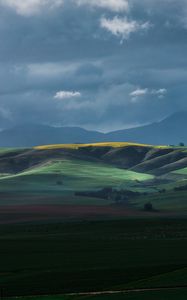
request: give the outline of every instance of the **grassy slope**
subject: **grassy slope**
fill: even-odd
[[[64,192],[69,193],[69,203],[85,203],[83,204],[96,203],[95,199],[75,199],[71,193],[75,190],[82,190],[97,189],[109,186],[122,189],[130,189],[145,192],[152,192],[164,188],[170,191],[165,194],[160,194],[156,193],[148,196],[139,198],[135,203],[137,207],[142,208],[145,202],[151,201],[156,208],[162,210],[174,210],[178,211],[187,210],[186,197],[185,192],[181,193],[176,193],[172,191],[175,186],[187,184],[183,177],[187,175],[187,168],[176,171],[171,173],[173,177],[173,182],[164,184],[154,184],[151,186],[143,186],[139,183],[153,178],[153,176],[143,173],[138,173],[114,167],[107,164],[98,163],[79,160],[63,160],[59,161],[52,161],[44,165],[41,165],[12,176],[7,176],[7,174],[0,174],[0,187],[1,191],[23,191],[27,192],[44,191],[62,193],[62,198]],[[146,145],[127,143],[99,143],[95,144],[90,144],[54,145],[35,147],[42,150],[67,148],[72,149],[77,149],[82,147],[97,146],[102,147],[107,146],[116,148],[133,145],[145,147]],[[0,153],[4,154],[12,152],[19,149],[13,149],[9,148],[5,149],[1,148]],[[57,185],[57,181],[62,181],[64,185]],[[60,203],[66,203],[65,198]],[[100,200],[96,202],[101,203]],[[23,149],[18,150],[23,151]]]
[[[16,151],[20,151],[21,152],[27,149],[25,148],[1,148],[0,146],[0,155],[1,155],[14,152]]]
[[[16,175],[1,177],[0,181],[0,185],[1,189],[12,188],[16,190],[21,188],[22,189],[34,189],[51,190],[49,189],[58,190],[85,190],[110,186],[117,188],[126,188],[131,186],[138,180],[139,182],[154,178],[152,177],[154,176],[146,174],[138,173],[131,171],[121,169],[104,164],[99,163],[82,161],[76,160],[62,160],[58,161],[51,161],[44,165],[39,166],[18,174]],[[56,182],[59,180],[62,180],[63,184],[62,186],[57,186]]]
[[[187,177],[187,168],[184,168],[177,170],[171,173],[174,173],[172,174],[186,175]]]

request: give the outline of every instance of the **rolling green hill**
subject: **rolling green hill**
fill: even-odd
[[[22,149],[0,149],[0,191],[5,193],[10,192],[39,193],[57,193],[62,196],[62,202],[67,204],[67,197],[71,197],[70,203],[89,203],[91,197],[82,197],[76,198],[75,193],[79,191],[97,191],[109,187],[118,191],[123,190],[128,190],[141,193],[141,195],[135,199],[128,199],[128,203],[136,209],[142,209],[145,203],[150,201],[159,210],[174,210],[178,211],[187,210],[187,207],[185,198],[186,192],[176,192],[174,188],[186,185],[187,173],[187,149],[184,147],[160,146],[155,146],[131,143],[111,143],[82,144],[73,144],[51,145]],[[0,203],[5,203],[5,199],[1,199]]]
[[[185,168],[179,169],[173,172],[175,174],[183,175],[187,175],[187,167]]]
[[[0,179],[0,187],[3,187],[3,185],[8,183],[19,182],[19,187],[23,184],[24,186],[34,184],[33,188],[37,189],[39,188],[43,189],[45,184],[47,189],[56,189],[58,185],[58,181],[61,190],[82,190],[97,189],[109,186],[115,188],[123,188],[132,187],[134,182],[141,182],[152,179],[155,177],[148,174],[142,173],[138,173],[131,171],[117,168],[109,165],[96,162],[90,162],[78,160],[62,159],[64,160],[49,161],[44,164],[37,166],[31,168],[23,172],[13,175],[3,175]]]

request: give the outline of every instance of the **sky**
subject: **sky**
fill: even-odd
[[[187,110],[187,4],[187,0],[61,0],[0,0],[0,128],[7,128],[27,123],[44,124],[55,126],[78,126],[92,130],[109,131],[138,126],[158,121],[175,112]]]

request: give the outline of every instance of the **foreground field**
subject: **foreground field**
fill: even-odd
[[[56,296],[36,297],[29,297],[29,300],[177,300],[186,300],[187,296],[187,290],[185,289],[178,290],[176,289],[177,290],[159,291],[149,291],[135,292],[116,294],[112,295],[108,294],[107,295],[85,296]],[[11,300],[28,300],[28,298],[24,297],[26,298],[11,298]]]
[[[48,224],[0,225],[0,285],[3,290],[4,296],[13,296],[47,294],[62,294],[72,292],[87,292],[107,290],[119,290],[140,288],[180,287],[186,285],[187,273],[187,219],[170,219],[166,220],[158,219],[139,220],[135,219],[130,220],[112,221],[91,221]]]

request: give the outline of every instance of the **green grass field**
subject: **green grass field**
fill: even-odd
[[[133,292],[125,294],[121,293],[121,294],[110,295],[90,296],[54,296],[36,297],[32,297],[26,298],[28,297],[20,298],[16,298],[6,299],[9,300],[60,300],[186,300],[187,296],[187,289],[182,289],[184,290],[164,291],[150,291],[142,292],[136,293],[138,292]]]
[[[15,190],[46,190],[65,190],[69,191],[76,190],[82,190],[97,189],[109,186],[116,188],[123,188],[132,187],[137,181],[142,182],[154,178],[152,175],[135,172],[117,168],[106,164],[85,161],[73,160],[67,160],[63,159],[63,160],[49,162],[40,166],[34,167],[24,172],[13,175],[6,176],[2,175],[0,179],[0,186],[1,190],[11,189]],[[60,180],[64,183],[60,186],[57,186],[56,182]]]
[[[180,169],[173,172],[175,174],[183,175],[187,175],[187,168],[182,168],[184,169]]]
[[[176,192],[172,190],[171,191],[167,191],[164,193],[156,193],[145,196],[142,196],[135,199],[130,200],[131,204],[132,204],[136,207],[141,209],[143,208],[145,203],[150,202],[151,202],[155,210],[168,211],[182,212],[180,213],[187,211],[187,192],[185,191],[180,191]]]
[[[4,148],[0,147],[0,155],[9,154],[17,152],[21,153],[22,152],[28,149],[26,148],[11,148],[13,147],[9,148]]]
[[[184,268],[177,270],[163,274],[151,277],[147,279],[136,281],[138,282],[131,283],[128,285],[126,285],[126,289],[128,287],[130,288],[134,286],[135,286],[138,288],[151,288],[155,286],[160,287],[158,286],[163,287],[163,286],[168,287],[172,287],[175,282],[176,287],[177,286],[186,286],[187,288],[187,268]]]
[[[55,294],[71,292],[79,292],[107,290],[130,287],[135,288],[144,283],[144,287],[163,287],[167,284],[172,287],[185,282],[187,275],[187,259],[186,255],[187,245],[187,221],[180,219],[166,220],[160,219],[111,221],[79,222],[55,224],[15,225],[0,226],[0,285],[4,290],[5,296],[33,295],[42,294]]]

